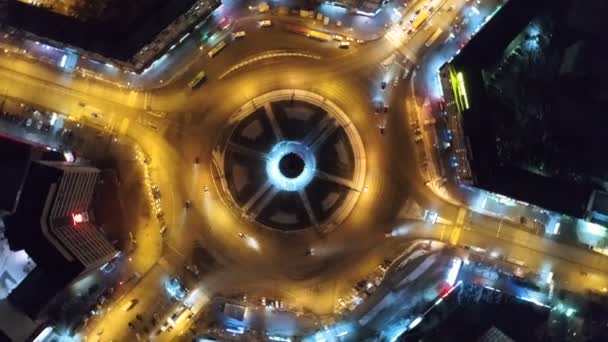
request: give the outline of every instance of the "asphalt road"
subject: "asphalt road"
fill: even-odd
[[[480,245],[502,249],[538,268],[548,261],[567,287],[599,287],[608,285],[603,258],[554,243],[539,243],[538,237],[517,227],[508,226],[497,236],[495,229],[502,223],[490,220],[473,224],[467,229],[399,220],[400,212],[406,200],[413,200],[422,207],[436,209],[444,219],[455,221],[460,208],[440,199],[426,185],[418,166],[417,148],[408,124],[414,110],[409,79],[400,79],[395,86],[392,80],[403,72],[393,62],[387,69],[380,63],[395,53],[397,62],[406,57],[415,64],[424,63],[425,43],[436,27],[446,27],[458,11],[441,11],[411,37],[406,37],[399,28],[381,39],[363,44],[353,43],[350,49],[338,49],[335,42],[319,42],[284,31],[284,27],[290,19],[274,19],[273,28],[259,28],[255,17],[235,22],[232,30],[246,30],[247,37],[232,42],[214,58],[207,57],[208,45],[201,51],[197,42],[189,42],[189,63],[175,63],[175,78],[170,84],[147,92],[124,89],[88,78],[72,77],[46,65],[8,55],[0,55],[0,95],[16,98],[68,114],[75,120],[130,137],[140,145],[150,159],[149,168],[152,181],[158,185],[162,193],[162,205],[169,228],[164,238],[154,229],[151,237],[140,241],[133,262],[142,266],[159,257],[145,252],[150,244],[163,244],[164,254],[146,274],[136,288],[119,302],[111,304],[112,312],[92,321],[83,332],[94,340],[126,340],[135,333],[125,326],[140,312],[151,314],[165,294],[161,281],[170,274],[184,277],[208,297],[246,291],[252,296],[283,298],[295,311],[309,309],[321,316],[333,313],[337,298],[346,294],[355,282],[375,270],[378,263],[402,249],[408,238],[432,237],[456,244]],[[287,236],[262,230],[238,217],[219,200],[210,171],[211,152],[228,117],[243,104],[261,94],[281,88],[299,88],[313,91],[334,102],[348,114],[360,134],[366,149],[368,166],[367,187],[352,213],[339,229],[324,237],[309,233]],[[184,269],[185,264],[197,263],[195,249],[203,247],[214,262],[198,279]],[[270,58],[247,65],[220,79],[227,70],[240,63],[276,51],[308,54],[315,57],[284,57]],[[380,134],[373,112],[376,99],[389,105],[386,134]],[[191,91],[185,84],[201,70],[206,70],[209,79],[199,88]],[[385,238],[384,233],[406,224],[412,233],[399,238]],[[133,297],[141,301],[132,311],[121,312],[120,307]],[[188,323],[170,333],[161,334],[159,340],[169,340],[184,332]],[[312,245],[318,253],[306,257],[305,252]],[[581,279],[580,269],[589,270],[588,277]],[[152,115],[148,111],[168,113],[163,117]],[[186,211],[184,203],[192,200],[192,208]],[[200,166],[193,165],[194,157],[200,157]],[[381,81],[389,83],[384,91],[380,89]],[[102,115],[96,118],[89,113],[98,110]],[[239,238],[241,231],[247,238]]]

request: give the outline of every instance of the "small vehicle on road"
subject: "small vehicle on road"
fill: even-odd
[[[123,311],[127,312],[134,308],[138,303],[140,301],[137,299],[133,299],[128,302],[122,307]]]
[[[242,38],[246,36],[246,32],[244,31],[239,31],[237,32],[236,32],[232,34],[232,38],[235,39]]]
[[[350,47],[350,42],[346,41],[341,41],[337,43],[338,48],[347,49]]]
[[[259,26],[262,27],[268,27],[272,26],[272,21],[270,20],[262,20],[258,22]]]

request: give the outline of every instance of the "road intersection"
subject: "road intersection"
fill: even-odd
[[[320,321],[333,315],[340,298],[348,294],[353,284],[375,270],[384,259],[395,256],[414,238],[431,238],[457,245],[482,246],[525,261],[531,269],[550,263],[563,288],[597,289],[608,285],[608,263],[603,256],[550,241],[514,224],[504,224],[493,217],[459,220],[459,214],[466,208],[445,199],[446,194],[426,185],[429,176],[420,171],[420,149],[409,126],[426,96],[416,93],[415,67],[428,62],[426,41],[437,27],[447,31],[459,10],[447,10],[454,4],[460,9],[466,2],[450,0],[433,10],[434,16],[416,32],[408,36],[398,22],[392,23],[381,38],[360,43],[353,42],[349,49],[339,49],[334,41],[320,42],[288,32],[285,27],[297,20],[291,17],[272,16],[273,27],[263,28],[257,24],[265,15],[235,19],[229,30],[218,37],[230,42],[214,59],[205,54],[211,46],[189,39],[162,69],[163,79],[147,76],[145,89],[137,90],[83,77],[75,77],[50,66],[9,54],[0,54],[0,95],[65,113],[70,119],[128,139],[138,145],[144,153],[151,180],[162,192],[161,202],[167,227],[164,237],[157,228],[147,232],[152,235],[145,243],[162,245],[162,256],[141,252],[147,248],[141,239],[133,258],[133,265],[147,265],[137,269],[143,276],[127,296],[110,306],[110,313],[95,319],[81,332],[88,340],[119,341],[144,337],[143,327],[130,330],[126,325],[141,314],[151,327],[148,334],[156,340],[172,340],[196,327],[195,318],[156,336],[161,324],[148,323],[156,311],[173,312],[179,305],[166,299],[164,283],[168,277],[180,276],[204,304],[214,296],[227,296],[246,291],[252,304],[259,297],[283,298],[292,312],[314,314]],[[214,150],[232,113],[258,96],[281,89],[302,89],[328,99],[346,113],[360,136],[365,149],[367,170],[363,187],[352,212],[338,228],[325,235],[315,233],[281,234],[263,229],[242,217],[222,200],[212,170]],[[436,212],[449,224],[430,224],[419,217],[403,215],[403,207],[408,200]],[[184,267],[198,263],[197,255],[202,248],[213,265],[199,275],[194,275]],[[379,102],[388,107],[385,134],[380,133],[374,113]],[[208,79],[200,88],[192,90],[185,85],[201,70],[205,70]],[[422,0],[406,9],[406,18],[425,6]],[[136,298],[140,302],[130,311],[121,310],[125,303]],[[231,41],[230,32],[247,31],[245,38]],[[400,229],[402,235],[390,237],[384,234]],[[387,69],[382,63],[394,55],[394,60]],[[405,63],[411,63],[412,72],[404,73]],[[424,140],[426,156],[433,151]],[[591,276],[580,277],[582,269]],[[187,201],[192,203],[191,209],[184,208]],[[314,247],[314,255],[305,254]]]

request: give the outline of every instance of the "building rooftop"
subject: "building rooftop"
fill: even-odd
[[[22,188],[22,195],[15,212],[5,219],[6,224],[5,235],[12,251],[25,250],[36,266],[17,287],[13,288],[8,298],[22,309],[29,317],[36,318],[46,307],[59,291],[71,282],[89,271],[97,269],[116,255],[116,251],[88,217],[98,172],[97,168],[62,162],[36,161],[31,164]]]
[[[584,4],[570,0],[559,0],[559,5],[553,2],[513,0],[508,2],[449,64],[441,69],[442,78],[450,80],[451,89],[444,88],[447,103],[454,99],[451,111],[460,113],[464,140],[475,185],[483,189],[576,217],[584,217],[591,194],[594,189],[602,187],[608,175],[608,161],[603,157],[603,130],[608,121],[602,113],[608,99],[606,87],[600,81],[603,70],[608,71],[608,65],[599,44],[588,44],[602,41],[598,37],[601,33],[596,24],[582,25],[577,18],[582,13],[588,13],[582,7],[595,6],[596,0]],[[590,17],[590,24],[596,20]]]
[[[33,150],[33,146],[0,136],[0,153],[2,156],[2,162],[0,162],[0,179],[3,179],[2,191],[0,191],[0,211],[12,212],[15,209],[21,189],[31,161]]]
[[[47,150],[45,147],[21,141],[17,138],[8,135],[0,134],[0,154],[2,157],[0,164],[0,178],[2,181],[2,191],[0,191],[0,211],[11,212],[16,208],[19,198],[22,186],[24,182],[32,160],[58,160],[62,155],[56,152]]]
[[[156,0],[143,0],[135,2],[115,1],[103,16],[97,18],[81,19],[56,13],[42,7],[32,6],[16,0],[8,0],[8,4],[0,8],[0,20],[1,24],[51,41],[97,54],[104,57],[135,64],[140,62],[147,64],[168,47],[162,46],[147,46],[154,41],[182,34],[187,28],[183,24],[191,25],[201,19],[198,15],[202,10],[206,16],[219,5],[219,1],[207,1],[201,8],[193,9],[193,5],[198,0],[176,0],[172,1]]]

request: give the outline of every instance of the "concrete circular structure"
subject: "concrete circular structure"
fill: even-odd
[[[314,93],[300,90],[278,90],[258,97],[239,108],[231,118],[214,151],[214,172],[220,180],[219,186],[222,197],[245,218],[264,227],[284,232],[294,232],[314,227],[323,232],[333,229],[347,217],[357,201],[365,180],[365,153],[361,139],[347,115],[331,102]]]
[[[282,157],[279,162],[279,169],[282,175],[286,177],[291,179],[296,178],[303,172],[306,165],[303,159],[298,153],[290,152]]]
[[[276,187],[284,191],[298,191],[303,189],[310,184],[313,178],[316,167],[316,159],[313,151],[304,144],[297,141],[279,141],[271,150],[266,159],[266,173],[271,183]]]

